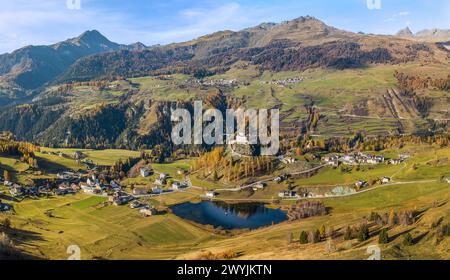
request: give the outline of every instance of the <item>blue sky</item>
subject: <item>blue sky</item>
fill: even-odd
[[[279,22],[305,15],[311,15],[333,26],[350,31],[383,34],[392,34],[408,25],[413,32],[426,28],[450,28],[450,0],[381,0],[381,9],[369,9],[366,0],[195,0],[81,0],[81,9],[69,9],[65,0],[0,0],[0,53],[8,52],[26,45],[50,44],[76,36],[86,30],[97,29],[111,40],[120,43],[131,43],[140,41],[148,45],[185,41],[220,30],[238,30],[265,22]]]

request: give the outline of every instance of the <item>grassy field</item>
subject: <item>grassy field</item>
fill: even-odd
[[[415,236],[427,231],[429,235],[410,248],[401,248],[403,258],[448,258],[448,240],[431,252],[429,245],[434,240],[429,225],[442,216],[447,220],[450,215],[450,206],[448,202],[450,194],[448,184],[423,184],[419,185],[404,185],[394,186],[388,189],[381,189],[347,198],[325,200],[326,206],[332,209],[330,215],[293,222],[285,222],[278,225],[242,233],[235,236],[226,238],[201,227],[196,226],[171,214],[166,214],[145,218],[141,217],[138,212],[127,207],[101,206],[105,198],[91,197],[81,195],[55,199],[29,200],[15,205],[16,215],[10,217],[15,228],[20,229],[16,238],[21,248],[38,257],[54,259],[67,259],[66,248],[70,245],[80,246],[83,259],[101,258],[116,259],[151,259],[196,258],[200,252],[208,251],[217,252],[232,250],[240,253],[242,259],[305,259],[318,258],[365,259],[365,249],[368,245],[376,243],[376,237],[360,245],[355,239],[351,247],[342,242],[336,241],[340,253],[328,254],[324,253],[325,243],[310,245],[287,245],[287,237],[291,232],[297,237],[301,230],[308,230],[320,227],[320,225],[333,226],[338,229],[347,225],[357,224],[372,211],[387,212],[391,209],[411,209],[426,210],[416,225],[410,228],[399,227],[391,230],[390,234],[411,229]],[[194,194],[177,193],[160,198],[159,203],[169,204],[194,198]],[[399,258],[392,253],[402,238],[397,237],[388,245],[383,247],[385,258]],[[437,208],[429,208],[435,200],[445,204]],[[44,214],[49,209],[52,213],[52,218]]]
[[[88,160],[92,160],[95,164],[108,166],[112,166],[114,163],[120,159],[125,160],[128,158],[139,157],[141,152],[135,151],[115,149],[98,150],[84,149],[69,149],[47,148],[42,148],[42,152],[52,152],[56,153],[61,152],[71,156],[74,152],[79,151],[85,155]],[[75,161],[70,159],[67,159],[56,156],[50,156],[53,161],[63,165],[65,161],[67,165],[77,168],[78,167],[73,165]]]
[[[313,177],[294,180],[295,187],[314,186],[321,188],[326,185],[353,184],[355,180],[392,176],[395,182],[402,182],[431,179],[436,182],[392,185],[343,198],[322,199],[331,212],[326,216],[310,218],[299,221],[287,222],[250,231],[240,231],[226,236],[208,227],[200,226],[179,218],[169,212],[147,218],[142,217],[137,211],[129,208],[105,205],[106,198],[79,194],[74,196],[14,202],[15,214],[9,216],[16,231],[13,239],[21,249],[38,258],[51,259],[67,259],[67,246],[76,245],[80,247],[82,259],[194,259],[204,252],[218,253],[228,251],[237,252],[240,259],[367,259],[366,247],[377,242],[377,232],[366,242],[334,240],[337,252],[328,254],[325,250],[326,242],[315,244],[301,245],[296,242],[288,245],[287,238],[292,232],[295,242],[302,230],[310,231],[324,225],[342,231],[347,225],[358,225],[373,211],[386,214],[392,209],[397,211],[414,209],[422,213],[414,225],[406,227],[401,226],[390,229],[391,243],[382,246],[384,259],[448,259],[450,255],[448,238],[436,245],[436,229],[430,226],[442,217],[444,222],[450,222],[450,185],[438,180],[441,176],[450,176],[448,165],[450,150],[427,146],[407,145],[399,150],[388,150],[380,152],[388,157],[396,158],[400,152],[412,155],[404,164],[396,166],[383,165],[343,174],[340,169],[326,168]],[[171,205],[187,201],[198,200],[203,191],[195,189],[143,199],[162,210]],[[112,156],[116,159],[132,155],[136,152],[114,150],[98,151],[82,150],[89,157],[105,164],[112,162]],[[185,160],[169,164],[151,164],[156,172],[167,173],[176,178],[179,169],[188,170],[191,162]],[[286,188],[285,184],[277,184],[270,182],[265,190],[257,192],[247,199],[276,199],[277,192]],[[12,159],[1,158],[0,162],[8,168],[24,171],[28,168]],[[402,235],[408,231],[416,238],[415,245],[408,247],[402,246]],[[216,183],[209,184],[194,175],[190,176],[194,184],[213,189],[220,186]],[[47,160],[69,168],[72,162],[65,162],[59,157],[49,156]],[[232,193],[219,196],[225,199],[245,199],[242,193]],[[284,200],[281,205],[271,205],[271,207],[284,207],[294,202]],[[50,165],[46,169],[56,171],[55,166]],[[59,150],[68,154],[75,150]]]

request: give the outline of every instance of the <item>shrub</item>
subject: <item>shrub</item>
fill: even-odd
[[[367,224],[361,224],[358,230],[358,241],[363,242],[361,241],[366,241],[369,237],[369,228]]]
[[[350,227],[351,226],[348,226],[344,234],[344,240],[349,240],[353,239],[353,235],[352,230]]]
[[[9,218],[5,218],[5,219],[1,221],[1,224],[4,228],[9,229],[11,228],[11,222]]]
[[[408,246],[414,245],[413,244],[413,239],[411,234],[410,233],[406,233],[403,237],[404,238],[403,241],[403,245]]]
[[[17,253],[17,251],[12,241],[6,234],[2,232],[0,235],[0,254],[8,256],[11,256]]]
[[[223,252],[215,254],[209,251],[201,253],[197,255],[196,259],[201,260],[224,260],[233,259],[239,256],[239,254],[232,250],[228,250]]]
[[[315,216],[320,216],[325,215],[327,214],[327,210],[324,204],[320,202],[316,201],[311,201],[307,202],[301,203],[291,206],[288,211],[288,215],[290,221],[295,220],[302,219]]]
[[[443,225],[441,229],[441,234],[444,236],[450,236],[450,223],[446,223],[448,224]]]
[[[415,215],[416,215],[414,211],[403,211],[405,212],[400,212],[398,216],[398,220],[399,224],[404,225],[402,226],[407,226],[413,224],[415,221]]]
[[[217,254],[217,258],[220,259],[228,260],[233,259],[238,257],[239,255],[238,253],[232,250],[228,250]]]
[[[379,244],[385,244],[389,243],[389,238],[387,229],[382,229],[379,235]]]
[[[375,212],[371,212],[369,219],[369,221],[373,222],[377,222],[380,218],[381,220],[381,216],[377,213]]]
[[[320,234],[319,230],[315,230],[314,232],[314,230],[309,233],[309,237],[308,238],[310,243],[319,243],[321,240]]]

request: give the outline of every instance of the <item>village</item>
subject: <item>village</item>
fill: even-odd
[[[6,187],[12,198],[18,199],[73,195],[80,193],[87,195],[103,197],[107,198],[110,205],[119,206],[128,206],[139,211],[145,217],[158,214],[156,207],[147,203],[141,202],[145,198],[149,198],[188,190],[190,188],[197,188],[202,189],[203,194],[199,196],[205,199],[214,199],[224,191],[242,191],[246,189],[251,189],[255,192],[265,190],[270,182],[275,185],[279,185],[297,175],[310,173],[328,166],[335,168],[341,165],[346,166],[356,166],[388,164],[397,165],[408,159],[408,155],[399,155],[398,159],[387,159],[382,155],[372,155],[359,152],[341,155],[335,154],[326,155],[321,158],[323,164],[307,170],[281,174],[271,178],[241,186],[224,189],[211,189],[207,190],[192,185],[187,171],[178,169],[176,177],[184,179],[176,180],[169,174],[157,172],[147,165],[138,167],[138,177],[147,179],[154,178],[151,184],[135,186],[123,186],[118,178],[110,177],[103,166],[97,165],[85,157],[81,152],[76,151],[71,155],[58,152],[45,152],[51,155],[75,160],[79,164],[84,164],[88,170],[75,172],[71,171],[58,172],[55,179],[47,180],[37,180],[34,186],[25,187],[17,183],[0,178],[0,184]],[[388,176],[383,176],[375,180],[358,180],[352,185],[336,186],[328,191],[319,193],[314,191],[298,191],[290,189],[281,190],[277,194],[278,199],[285,200],[297,200],[345,196],[355,194],[362,190],[375,185],[385,185],[391,182],[392,178]],[[281,155],[276,158],[285,167],[291,166],[297,163],[297,159],[288,155]],[[6,212],[13,211],[13,206],[0,201],[0,212]],[[448,184],[450,179],[446,178]]]
[[[380,164],[385,163],[385,157],[382,155],[374,155],[366,154],[360,152],[354,153],[346,154],[341,156],[333,154],[325,156],[321,159],[325,163],[336,167],[341,164],[346,165],[376,165]],[[390,159],[386,162],[389,164],[396,165],[400,164],[410,157],[407,155],[400,155],[398,159]]]
[[[178,175],[184,176],[185,180],[179,181],[174,179],[168,174],[158,172],[152,188],[144,187],[134,187],[127,189],[121,185],[119,179],[109,177],[102,167],[85,158],[81,152],[76,152],[72,155],[61,153],[48,152],[48,154],[66,158],[74,159],[79,163],[84,163],[89,171],[64,171],[56,174],[56,178],[45,180],[36,180],[34,186],[23,186],[18,183],[6,180],[0,176],[0,185],[6,187],[12,199],[19,201],[28,198],[34,199],[55,196],[59,197],[81,193],[86,195],[107,197],[110,204],[116,206],[121,206],[128,205],[130,208],[138,210],[144,217],[155,215],[158,213],[154,206],[139,202],[139,198],[158,196],[185,190],[191,187],[191,183],[183,170],[178,170]],[[144,167],[139,168],[139,177],[146,178],[155,174],[155,171],[145,165]],[[5,203],[0,200],[0,212],[9,212],[14,211],[13,205]],[[208,192],[204,196],[209,197]]]
[[[275,85],[286,86],[296,84],[298,84],[304,81],[306,79],[302,77],[297,77],[295,78],[290,78],[277,80],[267,81],[262,81],[259,83],[264,84]]]

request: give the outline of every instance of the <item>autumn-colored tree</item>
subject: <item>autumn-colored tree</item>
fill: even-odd
[[[388,220],[388,224],[391,226],[393,226],[397,224],[397,216],[394,211],[395,210],[391,210],[389,216]]]
[[[353,239],[353,233],[351,228],[350,227],[349,225],[346,229],[345,233],[344,234],[344,240],[349,240]]]
[[[326,230],[325,225],[322,225],[319,230],[320,236],[323,240],[324,239],[326,238]]]
[[[3,175],[5,181],[11,181],[11,178],[10,173],[6,170],[4,170]]]

